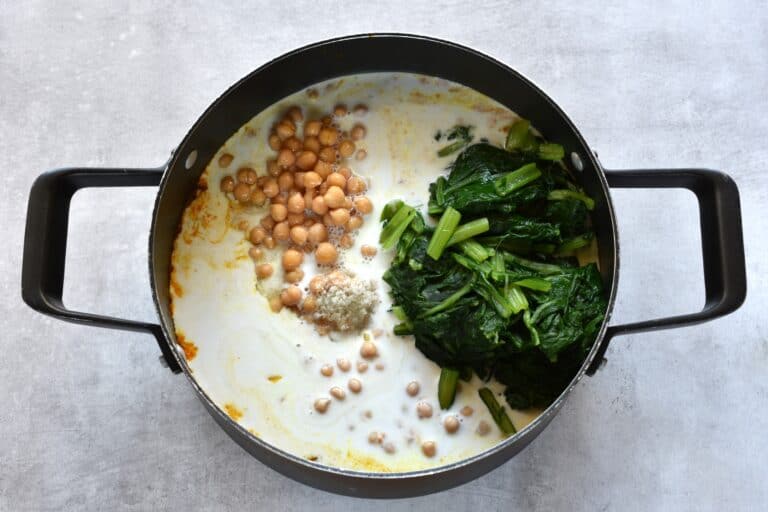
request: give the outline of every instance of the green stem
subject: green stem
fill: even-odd
[[[437,305],[420,314],[418,318],[425,318],[445,310],[449,308],[457,302],[458,300],[472,289],[473,282],[470,280],[460,289],[445,299]]]
[[[496,424],[504,434],[508,436],[516,433],[517,432],[512,422],[506,412],[503,406],[501,406],[490,389],[486,388],[481,388],[478,392],[480,397],[485,404]]]
[[[549,200],[556,200],[575,199],[580,200],[584,203],[588,210],[593,210],[595,206],[594,200],[582,192],[566,189],[557,189],[549,192],[548,197]]]
[[[492,255],[492,250],[488,249],[475,240],[470,239],[459,243],[460,249],[470,258],[477,263],[481,263]]]
[[[529,133],[530,125],[530,121],[523,119],[519,119],[511,125],[506,139],[505,148],[509,151],[514,150],[526,145]]]
[[[479,219],[476,219],[457,227],[457,228],[451,237],[448,242],[448,246],[450,246],[471,238],[475,236],[483,233],[489,230],[489,222],[487,218],[483,218]]]
[[[525,165],[514,171],[505,174],[494,180],[494,188],[500,195],[505,196],[516,190],[521,188],[535,180],[541,176],[541,172],[537,167],[535,163],[531,163]]]
[[[538,291],[547,292],[551,289],[551,283],[545,279],[537,278],[528,278],[514,282],[515,285]]]
[[[453,403],[455,398],[458,380],[460,373],[458,370],[446,368],[442,368],[438,385],[438,398],[441,409],[448,409]]]
[[[538,157],[543,160],[558,161],[562,160],[565,154],[564,149],[560,144],[552,143],[541,143],[538,148]]]
[[[518,313],[529,308],[529,304],[525,295],[519,287],[514,285],[509,285],[507,292],[507,298],[512,306],[514,315]]]
[[[583,247],[588,246],[591,242],[593,237],[592,233],[587,233],[565,241],[558,247],[556,253],[561,256],[570,255],[574,251]]]
[[[384,249],[388,249],[396,245],[398,241],[416,215],[418,214],[413,208],[407,205],[401,204],[399,208],[385,225],[381,232],[379,241]]]
[[[461,214],[456,210],[449,206],[441,217],[431,238],[427,248],[427,253],[433,260],[438,260],[447,246],[448,242],[455,231],[461,219]]]

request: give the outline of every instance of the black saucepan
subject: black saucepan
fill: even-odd
[[[511,68],[479,52],[449,42],[411,35],[375,34],[339,38],[298,49],[264,65],[231,87],[202,114],[165,165],[155,169],[60,169],[43,174],[34,182],[29,199],[23,262],[22,295],[27,304],[38,311],[68,321],[97,326],[150,332],[157,340],[164,361],[173,372],[184,372],[211,415],[236,442],[265,464],[298,481],[333,492],[364,497],[402,497],[426,494],[465,483],[499,466],[527,446],[544,429],[560,409],[570,391],[585,373],[592,374],[600,365],[609,342],[615,335],[694,324],[718,317],[738,309],[746,297],[746,279],[738,189],[730,177],[720,171],[697,169],[605,171],[570,119],[544,92]],[[547,138],[561,142],[583,186],[597,203],[593,218],[599,245],[599,264],[608,294],[608,312],[592,350],[568,388],[545,412],[519,433],[478,456],[433,469],[391,474],[357,472],[329,467],[297,457],[268,444],[246,431],[217,408],[194,379],[176,342],[169,304],[169,269],[173,243],[185,205],[198,184],[198,178],[219,147],[249,119],[283,97],[321,81],[345,75],[383,71],[412,72],[453,80],[487,95],[531,121]],[[680,316],[643,321],[627,325],[608,325],[615,300],[619,271],[619,243],[610,187],[635,188],[687,188],[696,194],[699,204],[706,302],[702,311]],[[69,310],[62,302],[62,296],[69,204],[75,191],[88,187],[159,186],[149,239],[149,273],[160,324],[131,321]]]

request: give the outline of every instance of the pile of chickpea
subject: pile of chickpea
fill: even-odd
[[[274,126],[268,138],[269,147],[278,154],[266,162],[266,175],[261,176],[251,167],[240,167],[233,176],[227,175],[221,180],[220,187],[230,198],[244,205],[269,206],[269,212],[256,226],[248,228],[247,237],[253,245],[248,252],[256,264],[256,274],[259,279],[269,278],[274,272],[273,264],[262,262],[264,255],[262,247],[272,249],[278,246],[284,248],[281,259],[286,285],[278,297],[270,298],[270,308],[277,312],[284,306],[302,309],[303,292],[296,284],[305,277],[301,267],[306,254],[313,254],[317,265],[330,266],[336,265],[340,249],[350,249],[354,243],[353,233],[363,225],[363,216],[372,213],[373,203],[364,194],[367,188],[366,182],[343,163],[353,156],[358,160],[364,159],[368,153],[356,146],[366,135],[366,127],[359,122],[348,132],[340,130],[334,120],[349,115],[346,105],[337,105],[332,114],[317,120],[305,120],[301,108],[294,106]],[[219,166],[226,169],[233,160],[232,155],[224,153],[219,159]],[[352,109],[356,116],[363,116],[368,110],[363,104]],[[372,247],[364,246],[363,254],[370,257]]]

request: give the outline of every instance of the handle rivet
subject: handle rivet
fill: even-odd
[[[572,164],[575,169],[580,172],[583,171],[584,166],[582,161],[580,157],[576,152],[572,152],[570,156]]]

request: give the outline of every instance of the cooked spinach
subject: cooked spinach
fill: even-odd
[[[450,167],[448,175],[430,184],[428,214],[437,219],[433,228],[415,208],[397,200],[383,208],[381,245],[394,248],[393,262],[382,278],[389,284],[395,313],[401,322],[395,329],[397,335],[412,334],[420,351],[443,368],[439,395],[441,408],[451,404],[458,377],[467,378],[474,371],[482,380],[493,377],[506,386],[505,396],[510,408],[544,407],[554,400],[574,376],[593,343],[607,310],[602,281],[595,263],[579,267],[573,255],[576,250],[593,242],[589,213],[595,202],[574,183],[562,161],[563,147],[543,141],[531,131],[528,121],[521,120],[511,125],[505,150],[483,142],[465,147]],[[512,433],[514,428],[498,402],[488,406],[503,432]],[[445,138],[466,144],[471,140],[471,127],[454,127]]]
[[[444,157],[456,152],[471,143],[474,138],[472,126],[462,125],[456,125],[445,133],[445,139],[452,142],[440,149],[437,153],[439,157]],[[438,141],[443,137],[443,133],[439,130],[435,135],[435,140]]]

